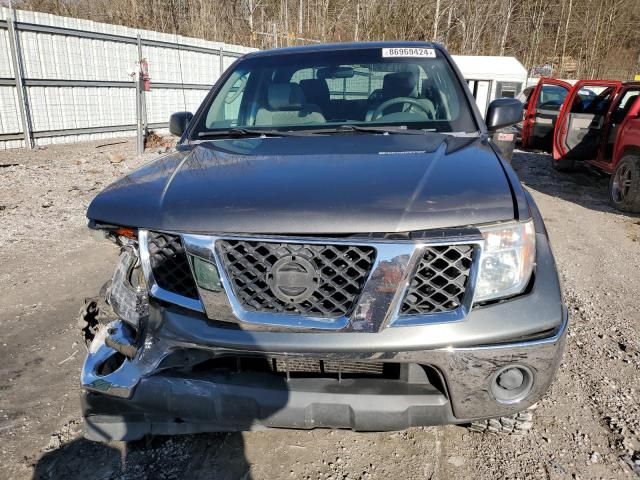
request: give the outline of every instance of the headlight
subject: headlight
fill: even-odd
[[[131,241],[135,242],[137,241],[138,233],[137,229],[125,227],[120,227],[108,225],[102,225],[98,224],[93,221],[90,221],[88,226],[94,239],[101,241],[102,240],[107,239],[121,246],[129,244]]]
[[[529,281],[535,261],[535,229],[532,221],[490,227],[480,230],[485,240],[480,260],[479,271],[475,290],[474,301],[479,302],[507,297],[521,293],[526,287]]]

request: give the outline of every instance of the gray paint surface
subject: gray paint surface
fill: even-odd
[[[232,139],[203,143],[158,159],[111,185],[93,200],[87,214],[90,219],[106,223],[151,229],[197,233],[315,234],[384,233],[451,227],[509,220],[514,218],[514,205],[510,185],[501,163],[485,140],[478,138],[458,138],[437,134],[415,135],[357,135]]]

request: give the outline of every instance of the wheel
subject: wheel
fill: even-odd
[[[472,422],[468,427],[469,430],[477,432],[507,435],[523,435],[529,432],[533,425],[534,414],[537,404],[534,404],[525,410],[512,415]]]
[[[620,161],[616,167],[614,172],[610,179],[609,192],[610,203],[617,209],[623,211],[636,213],[640,212],[640,157],[632,155],[626,155]]]
[[[566,159],[556,160],[552,158],[552,165],[555,170],[562,172],[568,172],[574,170],[575,166],[575,160],[571,159]]]

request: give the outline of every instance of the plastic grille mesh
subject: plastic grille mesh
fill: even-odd
[[[317,373],[337,373],[373,375],[382,375],[384,364],[380,363],[354,362],[346,362],[331,360],[323,360],[311,358],[297,358],[273,357],[272,362],[276,371],[296,373],[300,372]]]
[[[426,248],[423,256],[412,280],[401,308],[401,314],[425,314],[450,311],[454,310],[460,306],[465,294],[473,259],[474,245],[451,245],[449,246],[436,246]]]
[[[219,240],[216,245],[235,294],[245,309],[253,311],[298,314],[330,318],[348,315],[354,307],[370,271],[375,258],[375,249],[371,247],[347,245],[328,245],[281,243],[236,240]],[[274,275],[283,262],[295,265],[299,264],[308,266],[298,269],[310,278],[307,286],[292,293],[290,299],[284,298],[281,293],[276,295],[272,289]]]
[[[185,251],[179,236],[164,233],[152,232],[148,232],[148,247],[151,266],[154,278],[159,287],[171,292],[187,297],[195,299],[199,298],[196,285],[191,271]]]

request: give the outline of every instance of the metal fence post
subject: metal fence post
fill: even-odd
[[[141,90],[142,84],[140,59],[138,59],[136,72],[134,76],[136,105],[136,120],[137,142],[136,141],[137,149],[137,155],[142,155],[144,152],[144,134],[143,129],[142,106],[142,94]],[[140,37],[139,33],[137,37],[138,41],[138,45],[140,45]]]
[[[136,107],[136,147],[137,155],[141,155],[144,150],[144,138],[142,128],[141,101],[140,83],[139,76],[139,71],[134,76],[135,93]]]
[[[146,94],[146,90],[140,84],[141,92],[141,110],[143,130],[145,137],[145,139],[148,134],[148,120],[147,115]],[[137,37],[138,59],[140,67],[143,59],[142,52],[142,44],[140,35],[138,33]],[[140,78],[138,83],[142,83],[142,78]],[[177,53],[180,54],[180,52]]]
[[[219,78],[221,78],[224,71],[224,52],[222,47],[220,47],[219,52]]]
[[[25,144],[26,148],[32,149],[33,145],[30,118],[29,106],[25,92],[23,79],[22,64],[22,55],[20,49],[20,44],[16,35],[15,24],[15,15],[13,9],[9,9],[9,14],[8,29],[10,49],[15,79],[15,85],[17,93]]]

